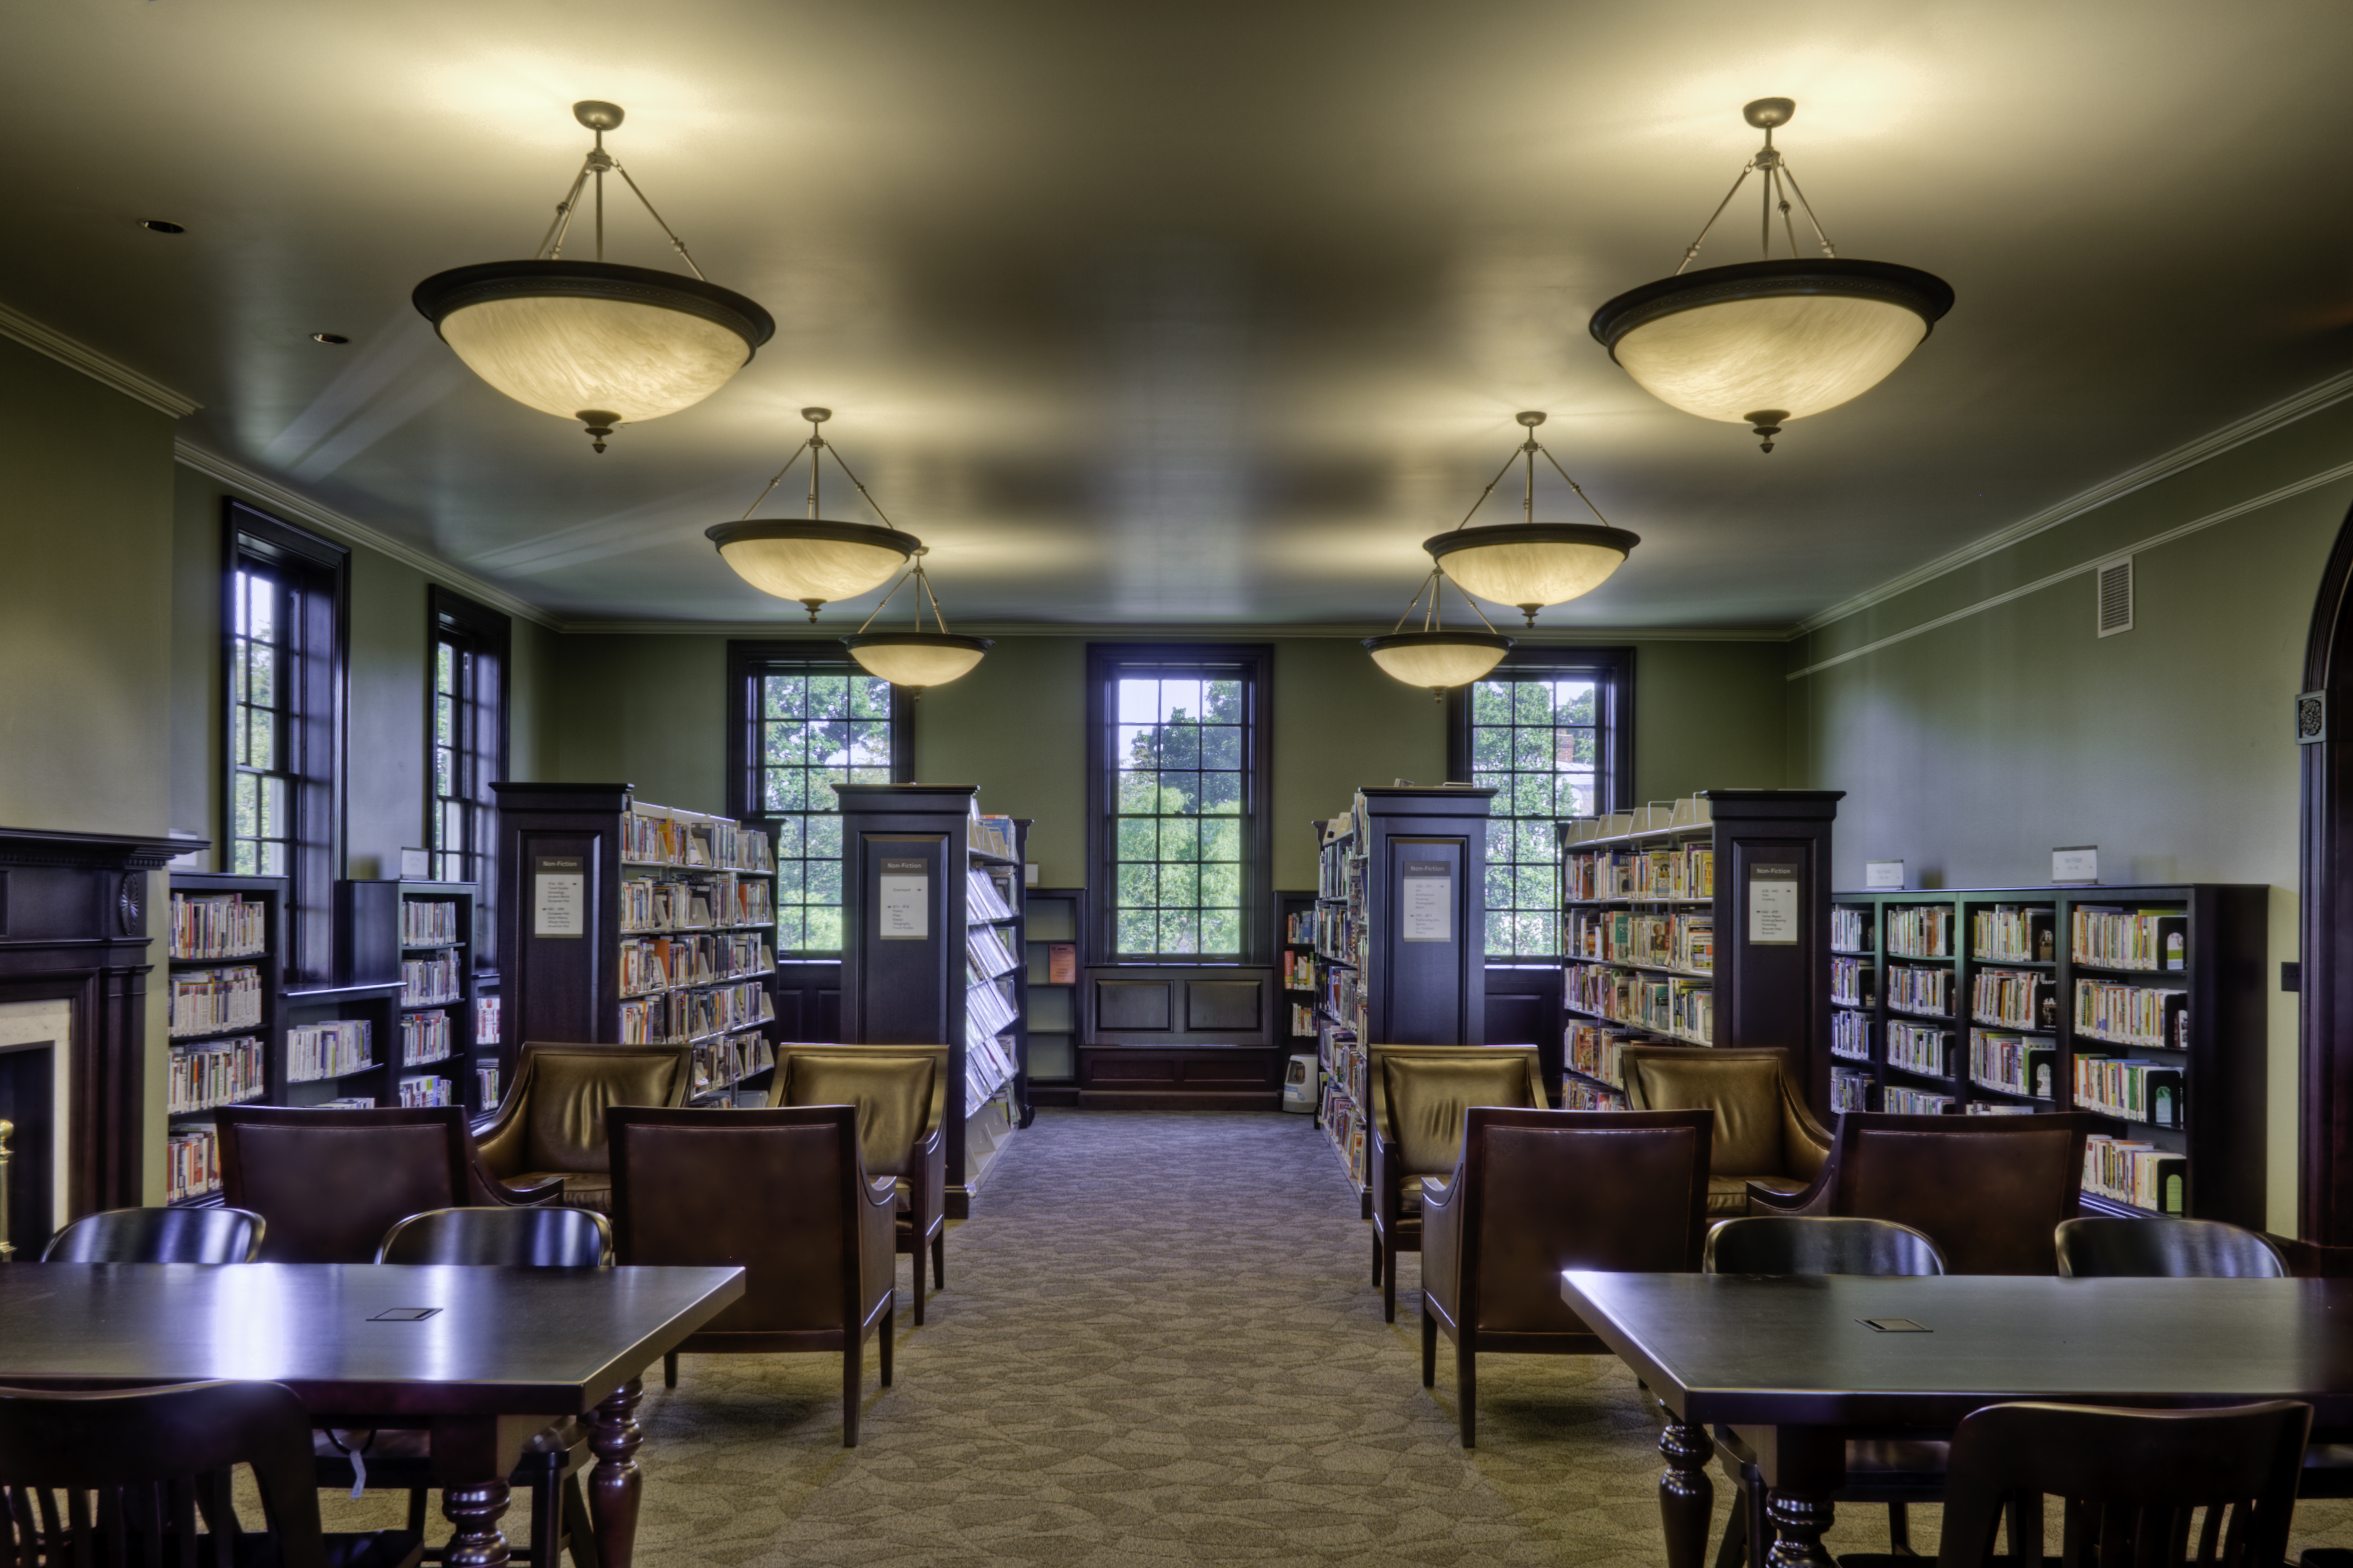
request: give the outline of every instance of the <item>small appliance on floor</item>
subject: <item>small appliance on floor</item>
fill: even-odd
[[[1291,1113],[1313,1114],[1316,1111],[1319,1071],[1315,1056],[1300,1053],[1289,1058],[1284,1076],[1282,1097],[1282,1110]]]

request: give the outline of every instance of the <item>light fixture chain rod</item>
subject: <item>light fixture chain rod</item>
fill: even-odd
[[[1782,174],[1788,180],[1790,188],[1797,195],[1799,203],[1807,214],[1810,226],[1825,257],[1835,259],[1837,256],[1834,245],[1829,240],[1807,198],[1803,195],[1802,190],[1784,161],[1781,166]]]
[[[1518,455],[1516,450],[1513,458],[1508,458],[1493,478],[1490,480],[1481,495],[1457,526],[1457,531],[1466,525],[1506,474],[1512,462],[1517,460]]]
[[[1606,527],[1611,526],[1573,478],[1568,475],[1547,448],[1544,450],[1547,460],[1556,469],[1602,525]]]
[[[827,446],[818,426],[814,423],[807,445],[811,452],[811,470],[807,503],[808,520],[818,520],[820,514],[820,491],[821,449]]]
[[[707,277],[693,258],[681,237],[670,227],[623,166],[616,160],[613,164],[614,171],[619,174],[670,242],[673,247],[699,280],[708,281]]]
[[[1721,216],[1755,165],[1753,162],[1746,164],[1717,208],[1687,249],[1683,259],[1672,276],[1681,276],[1696,258],[1705,238],[1715,224]]]
[[[604,168],[596,169],[595,203],[595,233],[596,260],[601,264],[603,259],[605,227]]]
[[[1791,248],[1793,259],[1799,258],[1799,246],[1795,237],[1791,205],[1787,190],[1782,190],[1778,203],[1778,208],[1784,219],[1785,228]],[[1785,168],[1776,174],[1777,186],[1780,184],[1786,177]]]
[[[548,233],[543,237],[540,250],[548,250],[552,241],[553,249],[549,251],[549,259],[559,259],[578,198],[591,172],[586,161],[573,182],[565,198],[557,205],[555,216],[552,221]]]
[[[1417,590],[1415,595],[1398,618],[1392,629],[1392,636],[1401,632],[1406,620],[1420,604],[1423,593],[1427,591],[1430,584],[1426,580]],[[1439,575],[1439,569],[1433,566],[1432,577]]]
[[[758,507],[778,486],[793,466],[797,464],[802,452],[807,448],[804,446],[797,447],[786,465],[778,470],[738,521],[748,520]]]
[[[837,448],[833,448],[828,446],[837,464],[857,490],[885,525],[895,530],[895,526],[874,500],[867,489],[839,456]]]
[[[937,631],[945,635],[948,631],[935,595],[932,588],[927,573],[919,570],[923,594],[929,598]],[[919,604],[917,626],[920,630],[920,607]]]
[[[1458,595],[1463,598],[1465,603],[1470,606],[1489,633],[1500,635],[1493,624],[1484,615],[1474,597],[1456,584]]]
[[[915,574],[912,569],[895,584],[859,628],[859,635],[862,635],[881,614],[898,591]]]

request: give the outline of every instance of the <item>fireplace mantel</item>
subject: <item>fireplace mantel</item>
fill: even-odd
[[[68,1187],[62,1206],[68,1215],[142,1203],[144,1114],[146,978],[150,969],[150,875],[179,856],[208,847],[207,841],[0,827],[0,1002],[63,999],[71,1009],[70,1039],[61,1042],[70,1079],[69,1123],[52,1133],[66,1139]]]

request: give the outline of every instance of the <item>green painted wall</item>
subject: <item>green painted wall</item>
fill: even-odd
[[[725,639],[713,637],[572,635],[556,638],[547,697],[552,721],[543,758],[547,778],[557,781],[628,783],[645,801],[709,814],[724,812]]]
[[[2353,405],[2338,405],[1813,634],[1788,649],[1793,670],[2011,592],[2021,595],[1790,683],[1791,782],[1847,790],[1835,835],[1840,885],[1860,886],[1864,858],[1905,858],[1914,886],[2027,885],[2047,880],[2052,846],[2098,844],[2105,881],[2242,881],[2270,886],[2267,1039],[2242,1043],[2266,1060],[2270,1225],[2294,1232],[2297,1040],[2294,999],[2275,990],[2276,962],[2295,956],[2299,767],[2290,721],[2312,606],[2327,554],[2353,500],[2353,477],[2327,482],[2136,553],[2136,627],[2105,639],[2095,637],[2094,579],[2088,572],[2037,588],[2038,581],[2267,496],[2343,463],[2353,451]]]

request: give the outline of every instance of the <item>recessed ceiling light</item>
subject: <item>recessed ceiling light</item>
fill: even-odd
[[[178,235],[185,232],[185,226],[164,219],[152,218],[140,221],[140,226],[155,233],[166,235]]]
[[[343,334],[322,331],[311,334],[313,341],[325,345],[339,345],[347,344],[351,340]]]

